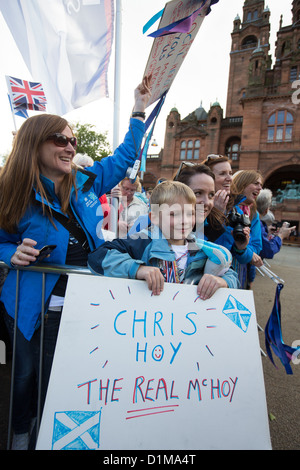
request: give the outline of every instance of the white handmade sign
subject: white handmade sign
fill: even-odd
[[[153,296],[143,281],[75,275],[70,275],[52,371],[36,449],[149,449],[271,449],[270,442],[263,376],[253,295],[251,291],[220,289],[210,300],[202,301],[197,295],[196,286],[172,284],[166,284],[161,296]]]
[[[152,75],[151,86],[151,97],[147,105],[148,106],[157,101],[162,95],[166,91],[170,88],[196,36],[210,6],[210,0],[205,1],[185,0],[173,0],[166,4],[161,20],[158,27],[159,30],[191,15],[198,9],[200,10],[197,15],[191,22],[190,26],[186,32],[176,32],[165,36],[161,36],[154,39],[152,47],[145,70],[144,75]]]

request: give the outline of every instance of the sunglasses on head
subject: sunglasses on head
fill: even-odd
[[[47,138],[46,140],[50,140],[54,142],[54,144],[60,147],[65,147],[70,143],[75,150],[77,146],[77,141],[76,137],[70,137],[70,138],[64,135],[59,133],[55,133]]]
[[[177,181],[180,174],[184,166],[188,167],[192,167],[196,165],[195,164],[191,162],[181,162],[181,163],[175,176],[173,179],[173,181]]]
[[[211,154],[207,156],[206,161],[215,160],[219,158],[221,158],[224,156],[217,154]]]

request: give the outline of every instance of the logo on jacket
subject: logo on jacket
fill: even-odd
[[[92,192],[89,192],[87,196],[86,195],[84,199],[86,206],[87,207],[89,207],[90,208],[96,205],[98,201],[98,197]]]

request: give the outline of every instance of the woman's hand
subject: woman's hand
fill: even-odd
[[[238,248],[236,249],[242,250],[246,249],[247,246],[249,242],[250,238],[250,227],[244,227],[243,230],[243,232],[245,236],[245,240],[244,242],[240,242],[235,240],[235,246]]]
[[[263,265],[263,261],[259,255],[254,252],[253,255],[251,262],[251,264],[257,267],[261,267]]]
[[[151,95],[150,87],[151,77],[153,76],[149,75],[151,76],[145,76],[143,79],[142,83],[136,88],[134,94],[135,98],[134,109],[133,107],[133,112],[144,112]]]
[[[219,190],[215,193],[214,202],[214,207],[215,207],[221,211],[222,213],[226,213],[226,209],[229,198],[229,195],[227,191],[223,190]]]
[[[223,278],[209,274],[204,274],[199,283],[197,287],[197,293],[200,297],[202,300],[206,300],[212,297],[217,290],[221,287],[226,288],[228,287],[227,283]]]
[[[111,193],[111,197],[119,198],[123,197],[122,196],[121,190],[119,186],[114,186],[116,187],[112,188]]]
[[[163,290],[164,284],[164,280],[163,276],[160,271],[159,268],[150,266],[141,265],[138,270],[136,274],[136,279],[145,280],[146,280],[149,290],[152,290],[153,295],[159,295]]]
[[[36,258],[39,254],[39,250],[35,249],[34,247],[37,243],[36,241],[28,238],[25,238],[21,244],[18,247],[16,251],[10,260],[12,265],[21,266],[27,266],[31,263],[36,261]]]

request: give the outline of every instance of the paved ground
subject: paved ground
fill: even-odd
[[[268,358],[263,358],[263,364],[267,401],[268,411],[276,418],[269,422],[273,450],[300,450],[300,434],[299,430],[300,416],[300,365],[292,365],[293,375],[287,375],[284,368],[275,355],[275,361],[278,369],[275,368]],[[300,341],[300,247],[284,246],[270,263],[272,271],[279,275],[285,282],[280,298],[281,302],[282,328],[283,341],[290,346],[296,340]],[[264,328],[272,310],[276,288],[276,284],[272,281],[262,277],[258,274],[253,286],[258,323]],[[265,351],[264,340],[264,333],[260,333],[261,346]]]
[[[299,431],[300,413],[299,409],[300,391],[300,365],[293,365],[293,375],[287,375],[278,358],[274,358],[279,369],[275,368],[268,358],[262,357],[264,373],[268,410],[270,417],[270,430],[273,450],[300,450],[300,435]],[[291,345],[295,341],[300,339],[300,287],[299,283],[300,273],[300,247],[284,246],[271,263],[272,270],[285,280],[285,286],[281,293],[282,319],[282,330],[284,343]],[[268,278],[263,278],[258,274],[253,286],[258,322],[264,328],[271,312],[275,296],[276,284]],[[10,362],[9,357],[6,365],[0,365],[0,450],[6,449],[7,437],[7,422],[9,402]],[[260,331],[259,335],[262,349],[265,350],[264,341],[264,333]]]

